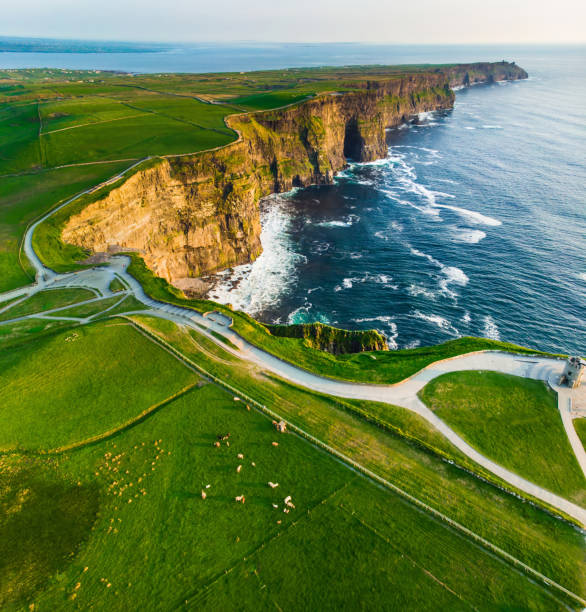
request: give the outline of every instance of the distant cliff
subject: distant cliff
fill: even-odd
[[[344,168],[348,158],[358,161],[371,161],[387,155],[385,128],[398,125],[420,112],[451,108],[455,99],[451,87],[514,78],[526,78],[526,73],[512,63],[462,65],[362,82],[340,83],[340,89],[353,89],[345,92],[320,95],[301,103],[277,110],[230,116],[226,122],[240,134],[238,140],[225,147],[191,156],[170,157],[147,169],[136,173],[123,184],[70,219],[63,232],[63,240],[99,253],[122,247],[140,250],[146,263],[156,274],[185,289],[190,289],[190,278],[254,260],[261,253],[259,199],[271,193],[287,191],[294,187],[331,183],[336,172]]]
[[[490,83],[498,81],[527,79],[528,75],[525,70],[513,63],[503,61],[494,63],[479,63],[449,66],[441,69],[444,74],[448,77],[449,84],[451,88],[465,87],[482,83]]]

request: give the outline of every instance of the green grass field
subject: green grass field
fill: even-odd
[[[8,509],[0,523],[4,568],[0,604],[6,611],[33,605],[37,610],[70,608],[105,610],[130,608],[155,602],[158,610],[179,607],[257,610],[277,606],[282,609],[331,608],[339,604],[351,610],[366,605],[373,608],[462,609],[510,606],[522,609],[555,610],[563,607],[542,588],[386,491],[379,489],[294,435],[276,435],[269,420],[233,401],[231,395],[210,384],[190,392],[111,440],[60,455],[58,463],[17,455],[3,458],[2,505]],[[231,431],[230,446],[213,447],[217,434]],[[295,508],[284,514],[284,496],[291,495]],[[234,501],[237,495],[245,495],[245,505]],[[62,530],[68,531],[66,540],[58,541]],[[268,481],[280,483],[275,490],[267,486]]]
[[[80,442],[123,424],[196,381],[197,377],[167,353],[154,345],[133,329],[118,322],[107,322],[81,327],[22,345],[0,355],[0,387],[2,391],[2,409],[0,413],[0,449],[47,450]]]
[[[492,372],[471,372],[447,373],[429,382],[420,393],[421,399],[441,418],[472,445],[487,456],[531,481],[580,504],[586,504],[586,482],[567,438],[558,410],[556,394],[547,388],[543,382]]]
[[[109,314],[110,310],[115,308],[118,304],[122,305],[124,296],[116,295],[108,298],[104,298],[100,300],[86,304],[82,304],[56,313],[55,316],[72,317],[86,318],[95,316],[101,313]]]
[[[13,346],[19,345],[32,339],[39,338],[52,333],[56,330],[64,328],[70,328],[74,326],[74,322],[49,319],[40,319],[30,318],[16,322],[0,325],[0,348],[5,350]]]
[[[9,320],[28,315],[35,314],[96,298],[96,294],[90,290],[78,288],[61,288],[42,291],[35,293],[30,297],[18,303],[14,304],[7,310],[0,314],[0,321]]]
[[[110,291],[114,293],[122,291],[126,288],[125,286],[118,277],[115,277],[111,282],[109,286]]]
[[[474,472],[479,467],[462,461],[462,457],[440,434],[421,419],[401,409],[366,402],[342,400],[308,392],[271,376],[231,355],[195,331],[183,332],[170,322],[145,315],[137,315],[132,317],[160,334],[185,355],[211,373],[222,378],[324,442],[495,543],[545,574],[581,593],[586,593],[586,588],[582,576],[586,571],[583,541],[579,531],[547,515],[540,510],[461,470],[448,462],[438,460],[438,454],[428,449],[436,449],[447,458]],[[365,419],[365,414],[377,414],[387,428]]]

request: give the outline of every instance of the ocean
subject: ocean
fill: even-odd
[[[229,71],[330,64],[417,63],[514,60],[529,72],[529,80],[478,86],[458,91],[454,110],[417,116],[412,123],[388,131],[388,157],[369,164],[352,164],[337,176],[335,184],[271,196],[262,203],[263,253],[256,262],[218,275],[210,297],[243,309],[266,323],[319,321],[350,329],[379,328],[394,349],[427,345],[470,334],[499,339],[546,350],[585,354],[586,346],[586,47],[405,47],[378,45],[274,45],[193,45],[152,53],[0,53],[0,67],[52,67],[105,69],[146,72]]]

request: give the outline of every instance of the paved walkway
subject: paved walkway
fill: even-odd
[[[550,386],[558,393],[558,406],[563,424],[568,438],[572,447],[579,464],[586,477],[586,453],[583,444],[576,432],[573,422],[574,418],[586,417],[586,414],[582,414],[581,402],[583,395],[586,391],[586,384],[582,384],[578,389],[571,389],[559,386],[559,376],[551,376],[549,380]]]
[[[425,419],[448,439],[457,448],[475,462],[516,488],[564,512],[586,526],[586,510],[506,469],[483,455],[472,447],[419,400],[417,394],[430,380],[447,372],[466,370],[488,370],[512,374],[545,381],[556,381],[563,368],[563,362],[555,359],[522,356],[497,352],[479,352],[432,364],[409,379],[394,385],[374,385],[346,382],[318,376],[275,357],[250,344],[228,327],[232,321],[218,313],[209,313],[206,317],[192,310],[155,301],[145,294],[142,287],[127,271],[129,258],[121,256],[112,258],[110,266],[90,269],[71,274],[58,275],[45,267],[35,253],[32,244],[32,236],[36,226],[52,213],[51,212],[30,227],[25,237],[24,250],[37,272],[37,282],[27,290],[31,293],[51,287],[74,286],[91,287],[109,296],[109,284],[116,274],[123,278],[136,298],[152,309],[151,314],[189,326],[202,334],[202,326],[208,330],[207,337],[229,352],[300,386],[333,396],[390,403],[411,410]],[[239,350],[232,349],[212,335],[212,331],[220,334],[237,346]],[[577,448],[569,430],[576,436],[573,426],[567,427],[563,409],[562,418],[575,452]],[[72,199],[59,207],[67,205]]]

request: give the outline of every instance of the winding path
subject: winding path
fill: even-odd
[[[96,288],[104,295],[109,295],[109,285],[116,274],[123,279],[137,299],[152,310],[148,313],[195,329],[238,358],[251,362],[291,382],[317,392],[339,397],[390,403],[411,410],[425,419],[440,432],[457,448],[475,462],[516,488],[572,517],[586,527],[586,509],[579,506],[515,474],[478,452],[419,400],[417,393],[432,379],[445,373],[466,370],[490,370],[549,382],[558,391],[555,381],[559,379],[563,366],[562,360],[488,351],[473,353],[434,363],[402,382],[392,385],[380,385],[353,383],[321,377],[284,361],[249,343],[230,328],[231,320],[220,313],[208,313],[204,316],[192,310],[156,301],[146,295],[141,285],[127,271],[129,259],[122,256],[112,257],[110,266],[89,269],[69,274],[57,274],[44,266],[34,250],[32,239],[34,231],[39,224],[55,212],[86,193],[93,192],[100,185],[70,199],[48,213],[30,226],[26,233],[22,248],[36,270],[36,283],[24,289],[0,295],[0,303],[19,295],[31,294],[44,289],[68,286]],[[586,469],[586,455],[583,462],[568,429],[567,420],[562,410],[562,419],[582,468]],[[233,349],[213,336],[210,332],[215,332],[230,340],[239,350]],[[143,159],[107,182],[114,182],[144,160]],[[565,399],[567,407],[567,395],[560,393],[560,408]],[[570,421],[570,430],[574,430]]]

